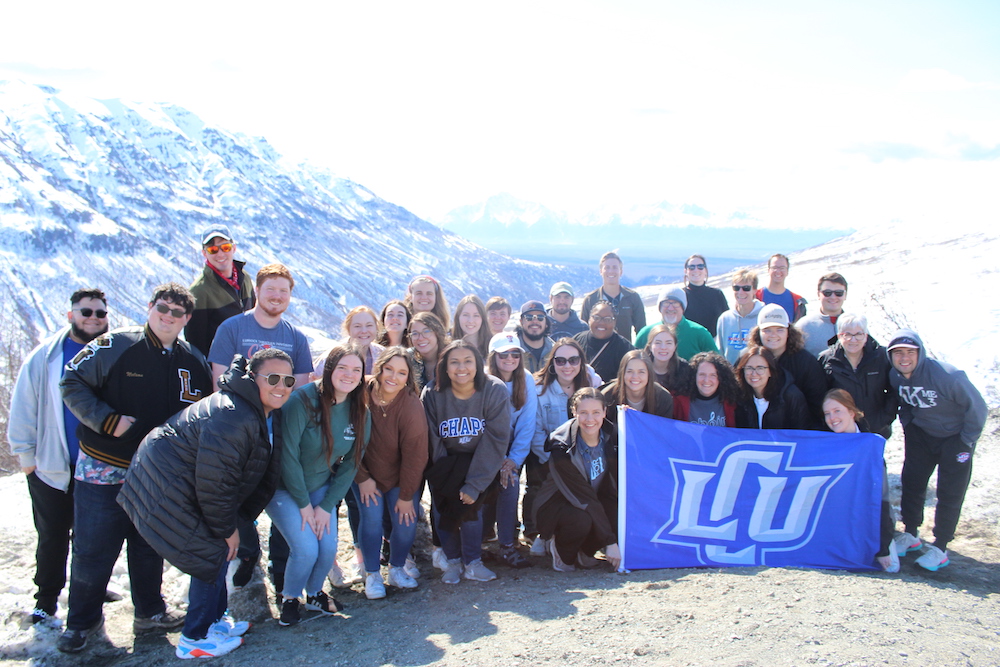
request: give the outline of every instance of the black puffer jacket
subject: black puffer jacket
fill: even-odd
[[[765,429],[810,429],[814,428],[805,399],[802,392],[793,380],[789,373],[782,371],[783,377],[781,378],[782,390],[771,400],[763,417],[763,425],[758,427],[759,417],[756,405],[752,398],[740,401],[736,407],[736,428]]]
[[[864,414],[871,431],[880,435],[887,439],[891,436],[891,426],[896,417],[898,405],[898,398],[889,381],[890,364],[884,349],[870,336],[863,349],[862,357],[856,370],[852,367],[839,341],[832,347],[820,353],[819,358],[828,378],[828,389],[841,388],[848,391]]]
[[[264,411],[256,384],[247,373],[247,361],[240,356],[220,379],[221,390],[178,414],[149,433],[139,446],[118,499],[143,538],[166,560],[182,571],[206,582],[214,581],[226,560],[227,548],[225,541],[236,529],[238,514],[249,521],[255,519],[273,496],[280,474],[281,454],[279,412],[274,413],[274,446],[269,443]]]

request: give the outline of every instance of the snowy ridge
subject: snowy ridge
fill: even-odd
[[[202,266],[197,235],[207,223],[228,224],[239,244],[237,255],[252,271],[273,260],[288,264],[297,280],[295,294],[289,320],[334,332],[349,309],[363,303],[377,308],[390,298],[401,296],[409,279],[418,272],[439,277],[452,304],[465,294],[502,295],[515,303],[545,295],[556,280],[583,280],[580,271],[513,259],[486,250],[426,222],[355,183],[311,166],[287,164],[265,141],[210,126],[189,111],[174,105],[93,100],[15,81],[0,83],[0,282],[28,328],[39,334],[52,330],[64,319],[67,294],[79,285],[98,285],[108,293],[116,325],[144,319],[145,301],[154,285],[171,279],[188,285]]]

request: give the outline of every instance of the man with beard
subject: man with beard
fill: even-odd
[[[521,306],[519,323],[515,330],[522,348],[528,353],[525,358],[527,368],[532,374],[536,372],[542,367],[554,344],[553,340],[548,336],[549,322],[544,306],[540,301],[534,300],[527,302]]]
[[[583,322],[572,308],[574,293],[572,287],[566,282],[556,282],[550,290],[550,308],[547,312],[549,317],[550,335],[551,340],[558,340],[564,337],[571,337],[588,329],[587,324]]]
[[[684,313],[687,307],[687,296],[682,288],[672,288],[662,292],[658,301],[658,306],[663,323],[674,327],[677,340],[676,354],[679,358],[687,360],[700,352],[712,352],[719,353],[712,335],[702,326],[685,318]],[[654,325],[649,325],[637,334],[635,345],[638,350],[645,347],[649,333]]]
[[[308,382],[312,364],[308,340],[301,330],[284,320],[282,316],[290,301],[294,280],[288,268],[279,263],[263,266],[256,275],[256,305],[249,311],[229,318],[220,325],[213,340],[208,358],[212,368],[213,386],[228,368],[237,354],[250,358],[260,349],[279,348],[292,358],[296,389]],[[238,525],[240,536],[239,564],[233,578],[234,586],[241,587],[249,583],[261,552],[256,527],[252,522],[240,521]],[[283,577],[288,554],[287,542],[272,525],[269,543],[273,577],[277,591],[283,589]]]
[[[79,451],[79,442],[76,432],[79,421],[64,405],[58,388],[66,365],[86,344],[108,330],[108,314],[105,293],[98,289],[79,289],[71,295],[71,309],[67,315],[69,325],[40,343],[26,358],[19,373],[11,399],[8,438],[12,452],[19,457],[22,470],[26,474],[37,536],[35,584],[38,588],[31,619],[34,624],[55,616],[58,598],[66,582],[66,565],[74,514],[73,491],[73,476]]]

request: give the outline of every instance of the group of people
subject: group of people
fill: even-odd
[[[761,429],[827,429],[841,434],[868,431],[887,437],[898,413],[905,432],[902,513],[904,531],[896,535],[884,495],[879,563],[890,572],[899,568],[898,555],[924,549],[917,563],[932,571],[945,565],[971,472],[971,458],[985,422],[986,405],[963,372],[927,357],[918,335],[903,329],[883,348],[869,336],[865,316],[843,313],[848,281],[834,272],[818,281],[819,313],[806,314],[806,300],[783,287],[790,266],[784,254],[769,258],[769,284],[759,290],[753,271],[733,274],[733,308],[720,290],[707,285],[707,262],[697,254],[685,261],[685,287],[665,290],[656,303],[663,321],[647,324],[642,299],[622,284],[623,262],[611,252],[600,258],[601,286],[584,296],[578,317],[573,286],[561,281],[551,287],[548,303],[528,300],[517,313],[503,297],[465,296],[452,312],[437,279],[415,276],[401,296],[376,309],[359,305],[345,317],[341,341],[313,360],[305,334],[283,318],[296,281],[283,264],[264,265],[251,280],[228,229],[217,224],[200,235],[205,266],[190,288],[170,282],[153,290],[145,325],[108,330],[108,299],[98,288],[73,293],[66,327],[33,350],[19,374],[11,406],[9,440],[27,476],[38,537],[34,622],[55,617],[73,531],[68,613],[58,649],[77,653],[103,625],[102,607],[115,560],[126,541],[135,631],[183,626],[176,652],[181,659],[223,655],[238,647],[250,625],[227,614],[227,572],[235,559],[234,587],[248,583],[262,554],[255,521],[262,511],[270,516],[269,559],[282,627],[298,624],[303,610],[331,615],[342,606],[324,587],[362,582],[368,599],[384,598],[387,586],[415,589],[420,575],[413,549],[418,522],[429,518],[434,548],[430,558],[445,584],[496,579],[483,560],[483,541],[498,540],[497,560],[512,568],[531,567],[529,556],[550,556],[555,571],[619,564],[617,406],[709,426]],[[186,616],[165,605],[160,589],[164,559],[192,577]],[[919,540],[926,486],[936,466],[940,474],[933,545]],[[345,503],[358,563],[345,568],[337,563],[338,508]],[[430,518],[420,504],[426,485],[431,493]]]

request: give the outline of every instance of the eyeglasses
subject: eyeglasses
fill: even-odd
[[[832,296],[843,297],[847,291],[844,290],[823,290],[819,293],[826,297],[830,297]]]
[[[744,372],[749,375],[755,375],[760,376],[769,373],[769,366],[744,366]]]
[[[590,321],[597,323],[609,323],[614,322],[616,318],[613,316],[602,316],[604,317],[596,316],[592,316]]]
[[[748,292],[752,291],[752,285],[733,285],[732,288],[734,292],[744,291]]]
[[[431,337],[434,335],[433,331],[429,329],[426,329],[422,331],[411,330],[410,335],[411,339],[420,338],[426,338]]]
[[[510,359],[519,360],[521,357],[521,351],[508,351],[506,352],[498,352],[497,355],[498,358],[504,360]]]
[[[107,317],[108,311],[103,309],[99,309],[95,310],[90,308],[73,308],[73,310],[79,312],[84,318],[88,318],[95,314],[98,319],[103,319]]]
[[[236,244],[231,242],[228,242],[217,245],[207,246],[203,249],[210,255],[215,255],[221,251],[227,253],[233,251]]]
[[[186,310],[178,308],[171,308],[166,305],[161,303],[155,304],[155,309],[162,314],[169,314],[175,318],[180,318],[186,315]]]
[[[546,314],[523,314],[521,317],[524,321],[529,322],[534,321],[543,322],[546,318]]]
[[[576,356],[566,357],[554,357],[553,360],[556,366],[562,366],[566,365],[575,366],[579,365],[581,361],[581,357],[577,355]]]
[[[706,265],[703,263],[699,263],[695,264],[689,264],[685,267],[690,270],[702,270],[706,269]]]
[[[860,341],[866,339],[868,334],[864,332],[855,333],[851,333],[841,332],[840,337],[845,340]]]
[[[276,386],[279,382],[283,382],[285,387],[290,388],[294,386],[296,380],[294,375],[287,375],[275,373],[264,375],[259,375],[256,377],[261,377],[265,379],[268,385],[272,386]]]

